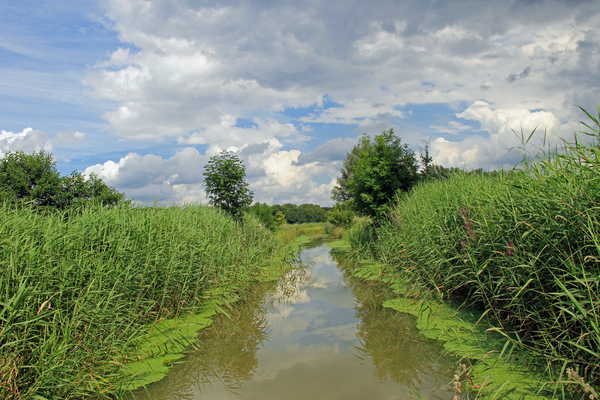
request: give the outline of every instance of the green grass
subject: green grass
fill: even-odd
[[[301,236],[320,236],[324,234],[327,223],[304,223],[302,224],[287,224],[280,227],[276,229],[276,235],[278,238],[286,243],[290,243],[295,239]]]
[[[120,207],[108,210],[100,207],[88,207],[72,215],[58,214],[43,215],[26,209],[0,208],[0,383],[0,398],[13,399],[36,398],[112,398],[123,394],[128,383],[126,364],[139,355],[140,347],[155,322],[194,312],[204,312],[208,301],[216,296],[244,292],[251,282],[264,280],[285,269],[294,257],[293,251],[250,216],[243,224],[236,223],[212,208],[200,206],[161,208],[142,208]]]
[[[365,223],[349,231],[348,239],[359,256],[376,258],[393,270],[405,284],[403,291],[407,296],[419,296],[425,293],[460,300],[465,305],[481,310],[498,322],[498,329],[524,351],[535,355],[548,374],[548,389],[564,394],[567,368],[573,368],[585,381],[600,385],[600,328],[600,182],[599,117],[587,126],[593,143],[583,142],[579,136],[573,143],[564,143],[561,148],[544,150],[535,158],[524,155],[523,163],[513,171],[489,175],[458,173],[445,180],[420,185],[409,194],[400,197],[389,221],[376,229]]]

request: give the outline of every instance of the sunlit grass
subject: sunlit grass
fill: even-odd
[[[267,270],[274,268],[283,270],[293,254],[283,243],[251,217],[242,225],[220,214],[216,209],[200,206],[161,208],[140,208],[120,207],[108,210],[100,207],[88,207],[73,215],[59,214],[42,215],[27,209],[0,208],[0,286],[2,293],[0,304],[0,399],[47,398],[111,398],[122,391],[121,364],[132,354],[148,323],[201,309],[207,299],[217,292],[228,293],[244,290],[252,281],[261,280]]]
[[[300,236],[319,236],[325,234],[325,228],[328,223],[305,223],[303,224],[289,224],[283,225],[276,230],[276,236],[285,243],[289,243],[295,239]]]
[[[376,258],[395,269],[407,286],[403,289],[409,294],[435,293],[439,298],[450,297],[486,312],[498,322],[500,330],[531,354],[537,354],[538,360],[548,373],[548,382],[566,380],[566,368],[571,368],[583,379],[593,385],[600,384],[600,297],[600,182],[599,116],[587,125],[592,143],[577,136],[573,142],[565,142],[561,148],[545,149],[535,159],[524,153],[523,162],[513,171],[489,175],[457,173],[446,180],[423,184],[400,198],[387,223],[376,230],[368,224],[359,225],[350,232],[349,239],[359,256]],[[561,393],[565,388],[557,383],[548,383],[547,387]]]

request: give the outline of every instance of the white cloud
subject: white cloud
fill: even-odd
[[[110,160],[102,164],[96,164],[85,169],[84,174],[89,175],[93,173],[103,180],[109,185],[125,192],[127,196],[143,203],[150,203],[157,198],[164,204],[176,203],[180,204],[205,202],[206,198],[202,185],[203,179],[203,167],[208,161],[208,157],[201,155],[195,148],[187,147],[178,152],[172,157],[166,160],[161,157],[150,154],[142,156],[135,153],[130,153],[116,162]]]
[[[111,160],[88,167],[84,173],[88,175],[94,173],[109,185],[125,192],[127,196],[143,203],[150,203],[159,198],[162,204],[182,204],[196,202],[206,203],[206,196],[203,189],[204,167],[208,162],[210,154],[201,155],[195,148],[186,147],[167,160],[152,154],[142,156],[136,153],[130,153],[116,162]],[[281,144],[267,143],[260,145],[247,146],[238,151],[243,158],[250,190],[254,191],[254,200],[258,202],[277,203],[282,204],[287,202],[302,203],[314,203],[326,205],[331,203],[330,196],[334,181],[329,161],[324,166],[313,163],[300,166],[292,165],[301,153],[297,150],[285,151],[280,150]],[[320,184],[314,181],[314,176],[323,175],[327,177],[328,183]]]
[[[25,128],[22,132],[18,133],[9,132],[2,130],[0,134],[0,155],[13,151],[22,151],[27,153],[36,152],[43,150],[48,151],[52,151],[52,146],[48,139],[46,132],[36,131],[31,128]]]
[[[56,145],[63,144],[67,143],[78,144],[85,139],[86,136],[85,133],[77,131],[67,131],[63,132],[59,132],[55,139],[52,141]]]
[[[0,131],[0,156],[9,152],[21,151],[27,153],[43,151],[51,152],[56,145],[63,145],[68,143],[75,144],[79,143],[85,138],[85,134],[77,131],[61,132],[54,136],[50,136],[45,132],[35,130],[29,127],[18,133],[9,132],[4,130]]]
[[[441,125],[433,125],[429,127],[439,133],[447,133],[453,135],[455,135],[472,129],[472,127],[468,125],[463,124],[457,121],[448,121]]]
[[[573,122],[562,123],[552,112],[542,111],[532,111],[520,107],[492,109],[489,103],[481,101],[475,101],[463,112],[456,115],[456,117],[479,122],[483,131],[490,132],[487,137],[480,135],[474,136],[458,141],[450,141],[442,137],[436,138],[431,144],[431,153],[435,155],[434,162],[442,165],[463,167],[469,169],[475,168],[494,169],[500,167],[512,167],[520,158],[519,148],[523,147],[523,140],[529,140],[529,144],[524,149],[531,154],[536,154],[544,144],[552,146],[560,142],[560,138],[568,138],[577,127]],[[509,154],[509,148],[514,150]]]
[[[260,202],[313,202],[330,205],[329,193],[346,151],[350,150],[359,131],[375,134],[392,127],[413,147],[433,135],[432,150],[437,162],[447,166],[492,167],[514,161],[505,151],[519,143],[511,129],[529,131],[538,126],[555,135],[569,135],[572,125],[567,122],[581,117],[572,104],[594,109],[600,92],[600,2],[547,1],[543,2],[510,1],[493,3],[452,0],[433,4],[416,0],[389,3],[304,1],[252,2],[245,0],[203,2],[146,0],[102,0],[109,26],[123,43],[88,70],[82,82],[88,87],[87,93],[101,104],[109,132],[121,139],[130,155],[88,167],[129,195],[147,201],[160,196],[167,202],[204,201],[201,170],[210,157],[225,148],[243,155],[252,189]],[[82,127],[53,136],[40,131],[26,130],[18,134],[2,131],[0,151],[46,149],[83,140]],[[430,121],[411,125],[416,116],[400,111],[410,104],[456,108],[462,121],[439,122],[434,110]],[[43,92],[43,98],[71,102],[81,97],[73,89],[55,94],[54,87],[44,86],[47,75],[39,75],[30,91]],[[172,148],[169,159],[145,153],[131,141],[159,141]],[[3,72],[2,88],[15,97],[23,86],[11,84],[11,80],[22,82],[26,75],[18,69]],[[280,112],[317,105],[312,114],[294,118]],[[206,145],[205,155],[187,146]],[[480,123],[480,130],[473,129],[465,121]],[[338,104],[326,109],[326,99]],[[236,126],[242,119],[253,126]],[[330,134],[324,124],[334,125]]]

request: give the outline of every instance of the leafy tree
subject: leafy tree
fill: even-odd
[[[272,205],[272,211],[275,216],[279,211],[284,215],[288,223],[292,224],[301,223],[324,222],[327,220],[327,211],[320,206],[312,204],[303,204],[299,206],[291,203],[287,203],[283,205]]]
[[[125,195],[108,186],[93,174],[88,178],[76,172],[62,178],[56,169],[56,164],[51,154],[44,151],[37,153],[9,152],[0,160],[0,196],[4,202],[30,202],[39,207],[63,209],[75,206],[80,206],[91,201],[97,201],[107,206],[117,205],[125,200]]]
[[[354,218],[354,213],[350,210],[343,204],[338,204],[328,213],[327,218],[328,222],[336,226],[340,226],[344,228],[350,228],[353,222]]]
[[[431,141],[427,140],[428,141],[422,140],[423,147],[420,148],[420,155],[419,157],[422,165],[421,176],[427,177],[431,175],[431,171],[434,166],[433,162],[433,158],[429,152]]]
[[[391,128],[372,139],[367,135],[363,135],[358,145],[358,159],[352,164],[345,186],[352,206],[358,213],[379,219],[383,217],[388,209],[389,205],[398,191],[407,192],[419,179],[417,172],[417,163],[415,153],[394,134]],[[352,151],[346,158],[353,157]]]
[[[362,149],[362,142],[359,142],[347,155],[343,163],[343,167],[340,171],[341,176],[337,180],[337,185],[332,190],[332,199],[338,203],[350,204],[352,201],[352,197],[349,192],[349,184],[353,177],[353,168],[358,162],[360,153]]]
[[[291,203],[287,203],[283,205],[273,205],[272,208],[273,213],[275,214],[279,211],[283,213],[286,217],[287,223],[291,224],[300,223],[300,216],[298,212],[298,206]]]
[[[326,212],[323,208],[318,205],[312,204],[302,204],[297,209],[300,216],[300,223],[310,223],[323,222],[327,221],[327,217]]]
[[[205,168],[204,174],[205,178],[204,184],[206,187],[207,196],[210,200],[209,203],[220,208],[237,219],[241,218],[243,210],[252,203],[253,193],[248,190],[248,184],[245,180],[245,167],[240,159],[234,154],[224,150],[218,155],[211,157]]]

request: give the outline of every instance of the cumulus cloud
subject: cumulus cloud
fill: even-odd
[[[336,138],[327,142],[323,145],[319,146],[313,151],[309,153],[303,153],[299,155],[297,161],[293,161],[293,165],[305,165],[311,163],[317,163],[321,164],[341,161],[345,159],[347,155],[358,142],[358,138],[348,138],[344,139],[340,138]]]
[[[507,79],[507,83],[512,83],[516,81],[516,80],[523,79],[529,76],[531,68],[532,67],[526,67],[522,72],[517,74],[513,73],[510,74]]]
[[[120,106],[106,113],[105,117],[116,135],[149,139],[183,135],[197,130],[196,139],[220,124],[224,115],[238,116],[244,110],[276,110],[313,104],[326,93],[344,107],[327,110],[306,120],[366,124],[377,118],[392,118],[400,116],[396,106],[412,102],[472,101],[484,88],[488,94],[486,100],[494,103],[517,99],[549,99],[544,106],[559,108],[566,94],[562,88],[555,91],[558,98],[545,95],[548,79],[576,71],[587,77],[595,73],[590,63],[597,48],[597,24],[591,16],[598,13],[599,7],[591,2],[568,7],[565,2],[530,3],[508,2],[493,4],[453,1],[433,6],[417,1],[389,4],[346,3],[334,12],[327,2],[295,2],[259,3],[246,1],[201,3],[174,1],[167,6],[161,1],[109,0],[104,3],[107,13],[122,41],[134,44],[140,51],[119,48],[89,73],[85,80],[94,96],[119,102]],[[521,87],[512,84],[526,77],[536,81]],[[424,81],[433,83],[433,87],[422,87]],[[373,90],[383,85],[389,92]],[[378,104],[386,105],[378,111]]]
[[[51,151],[52,147],[45,132],[36,131],[31,128],[25,128],[22,132],[18,133],[9,132],[2,130],[0,134],[0,154],[4,154],[13,151],[22,151],[28,153],[40,151],[42,150]]]
[[[205,195],[202,187],[204,166],[208,161],[208,157],[200,154],[195,148],[187,147],[177,153],[169,159],[164,160],[159,156],[149,154],[142,156],[136,153],[130,153],[116,162],[110,160],[102,164],[96,164],[85,169],[84,174],[89,175],[93,173],[103,180],[109,185],[123,191],[130,197],[144,203],[149,203],[156,199],[160,199],[164,203],[182,203],[201,202],[205,200]]]
[[[201,179],[189,171],[199,171],[208,158],[224,149],[240,153],[246,164],[249,179],[258,200],[269,202],[329,202],[329,192],[346,152],[351,149],[358,131],[375,133],[409,124],[413,116],[402,111],[408,105],[445,105],[456,109],[458,119],[424,123],[422,128],[402,132],[411,146],[433,136],[432,151],[440,165],[493,168],[516,161],[515,155],[506,156],[507,149],[520,144],[512,129],[527,132],[537,127],[540,135],[545,128],[550,137],[570,135],[573,121],[580,117],[572,103],[594,109],[600,89],[599,2],[498,2],[491,6],[487,3],[457,0],[432,3],[415,0],[389,3],[344,2],[343,7],[324,1],[251,2],[246,0],[203,2],[144,0],[105,0],[106,17],[124,45],[91,68],[83,81],[92,97],[116,104],[104,113],[110,132],[118,137],[146,141],[175,140],[181,146],[206,145],[205,155],[188,146],[169,159],[133,152],[124,158],[87,168],[113,180],[114,184],[146,200],[156,192],[170,201],[202,200]],[[339,138],[323,133],[328,125],[347,128]],[[291,118],[285,111],[311,107],[315,110]],[[318,148],[310,141],[318,137]],[[252,121],[251,126],[238,123]]]
[[[48,152],[52,151],[55,145],[72,144],[76,144],[85,138],[85,134],[77,131],[61,132],[55,136],[51,136],[44,132],[33,129],[29,127],[18,133],[9,132],[4,130],[0,131],[0,156],[9,152],[21,151],[27,153],[38,152],[43,150]]]
[[[131,153],[116,162],[111,160],[88,167],[85,171],[86,175],[95,174],[109,185],[118,189],[137,201],[148,204],[158,199],[163,204],[207,203],[207,199],[203,188],[204,174],[204,166],[208,163],[210,156],[200,154],[194,147],[186,147],[167,160],[153,154],[142,155]],[[246,178],[257,202],[277,203],[282,204],[287,202],[304,203],[316,202],[324,205],[331,204],[330,196],[333,180],[330,168],[312,164],[301,166],[293,165],[302,153],[298,150],[282,151],[279,146],[263,143],[248,146],[237,152],[246,167]],[[313,178],[319,175],[325,175],[327,183],[316,183]]]
[[[521,107],[493,109],[488,103],[481,101],[475,101],[463,112],[455,115],[459,118],[478,122],[481,126],[481,130],[488,133],[487,137],[483,135],[471,136],[460,141],[451,141],[441,137],[436,138],[431,144],[431,148],[435,163],[448,166],[456,166],[469,169],[476,168],[492,169],[499,168],[509,168],[515,165],[520,159],[522,150],[535,154],[545,145],[555,145],[559,143],[561,138],[568,138],[578,126],[572,122],[562,123],[553,113],[545,111],[532,111]],[[524,145],[523,140],[528,141],[528,146]]]

